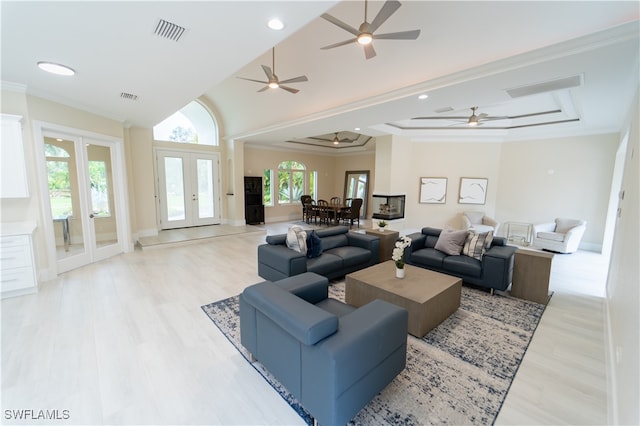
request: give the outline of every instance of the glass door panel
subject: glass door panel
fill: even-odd
[[[95,144],[86,144],[88,176],[88,186],[89,192],[88,197],[92,232],[94,247],[96,251],[95,259],[103,258],[112,255],[105,249],[110,246],[119,246],[117,219],[115,205],[111,147]]]
[[[165,157],[164,161],[165,181],[165,190],[164,195],[167,207],[167,219],[169,222],[184,221],[186,218],[186,209],[184,181],[184,170],[183,159],[178,157]]]
[[[45,143],[44,148],[47,173],[49,199],[52,218],[57,260],[65,259],[74,256],[86,254],[84,240],[78,174],[78,163],[75,148],[75,141],[68,137],[45,137]]]
[[[198,220],[206,219],[210,219],[214,217],[214,199],[213,176],[213,161],[209,159],[203,159],[199,158],[196,160],[197,170],[197,181],[198,195],[197,199],[198,203]]]

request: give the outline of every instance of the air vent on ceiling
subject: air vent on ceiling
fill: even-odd
[[[176,24],[160,19],[157,24],[154,33],[155,34],[163,38],[164,38],[178,42],[181,37],[184,33],[186,29]]]
[[[449,112],[454,111],[454,108],[449,106],[450,107],[445,107],[437,109],[434,112],[439,114]]]
[[[515,98],[548,92],[577,87],[582,85],[582,75],[573,76],[549,81],[505,90],[510,97]]]
[[[136,101],[138,98],[138,96],[136,95],[124,92],[121,92],[121,98],[129,100]]]

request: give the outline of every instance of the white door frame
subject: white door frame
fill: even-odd
[[[156,209],[157,225],[159,230],[186,227],[206,225],[220,224],[222,215],[222,202],[220,190],[221,186],[220,153],[213,151],[183,149],[160,147],[154,147],[154,162],[156,201]],[[163,184],[160,181],[160,177],[165,175],[161,169],[160,158],[163,154],[181,156],[200,156],[212,158],[214,162],[215,169],[213,178],[214,206],[214,218],[204,221],[200,220],[196,217],[193,219],[187,216],[185,220],[175,226],[166,226],[169,224],[160,222],[166,215],[163,209],[166,202],[162,193]],[[191,183],[192,176],[185,176],[183,181]],[[189,166],[183,170],[190,170]],[[187,201],[187,194],[185,194],[185,201]],[[190,209],[186,206],[187,210]]]
[[[124,143],[122,139],[110,136],[41,121],[34,121],[33,125],[38,177],[40,185],[40,195],[42,206],[42,225],[49,267],[43,279],[54,279],[59,273],[121,253],[133,252],[133,246],[130,228],[130,222],[124,151]],[[111,151],[114,198],[114,210],[116,214],[118,243],[105,250],[93,250],[88,257],[82,256],[74,260],[70,257],[62,262],[57,261],[56,243],[48,189],[48,175],[44,147],[45,137],[54,134],[63,135],[67,138],[110,147]],[[91,232],[91,228],[88,220],[83,220],[83,234]],[[83,179],[84,167],[78,167],[79,179]],[[79,197],[86,197],[82,190]]]

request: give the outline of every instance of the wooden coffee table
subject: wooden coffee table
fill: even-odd
[[[358,307],[366,304],[376,299],[384,300],[406,309],[409,314],[408,327],[409,333],[417,337],[422,337],[456,311],[460,307],[462,279],[411,265],[405,265],[405,278],[399,279],[395,277],[395,265],[393,261],[388,261],[346,275],[345,284],[345,300],[347,304]]]

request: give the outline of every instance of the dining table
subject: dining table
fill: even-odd
[[[314,222],[319,216],[319,212],[322,208],[327,209],[333,212],[333,222],[335,225],[339,225],[342,214],[341,213],[345,210],[350,210],[351,206],[342,202],[343,203],[333,204],[329,203],[328,205],[324,206],[319,206],[311,203],[307,204],[307,209],[312,212],[312,215],[307,214],[307,223],[311,222],[310,221],[310,216],[314,216]]]

